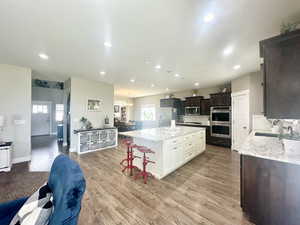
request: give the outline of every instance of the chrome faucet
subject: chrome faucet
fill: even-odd
[[[293,127],[292,126],[288,126],[287,129],[288,131],[290,136],[293,137],[294,135]]]

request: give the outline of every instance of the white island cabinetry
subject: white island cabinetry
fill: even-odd
[[[147,154],[150,160],[155,161],[155,164],[147,164],[147,170],[153,174],[156,178],[160,179],[166,176],[180,167],[204,151],[206,146],[205,139],[205,129],[201,128],[189,127],[179,127],[174,129],[170,128],[157,128],[126,132],[120,134],[127,136],[132,137],[135,144],[145,146],[149,148],[156,153],[152,154]],[[135,159],[134,164],[141,169],[142,167],[142,159]],[[134,152],[135,155],[142,157],[142,155],[137,149]]]

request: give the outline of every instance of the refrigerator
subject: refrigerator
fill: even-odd
[[[172,107],[160,107],[159,110],[159,127],[170,127],[171,125],[171,120],[177,120],[177,109]]]

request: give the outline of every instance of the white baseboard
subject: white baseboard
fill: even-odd
[[[12,164],[17,164],[18,163],[31,161],[31,156],[27,156],[25,157],[21,157],[15,158],[12,160]]]
[[[53,133],[50,134],[53,135],[57,136],[57,132],[53,132]]]

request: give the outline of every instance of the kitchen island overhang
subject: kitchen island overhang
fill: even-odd
[[[155,162],[155,164],[149,164],[146,169],[153,174],[156,178],[161,179],[174,171],[205,151],[206,145],[205,128],[191,127],[178,127],[174,128],[168,127],[161,127],[159,128],[154,128],[118,133],[121,135],[133,138],[133,142],[137,145],[145,146],[155,152],[154,154],[148,154],[147,156],[150,160]],[[142,153],[135,149],[134,151],[134,155],[141,157],[141,159],[137,158],[134,161],[134,165],[141,169],[142,167]]]

